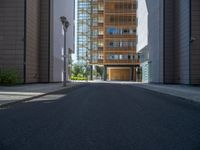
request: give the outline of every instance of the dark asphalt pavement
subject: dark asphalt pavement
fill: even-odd
[[[200,108],[197,104],[192,104],[179,98],[171,96],[156,93],[129,85],[111,84],[92,84],[72,91],[61,91],[54,94],[58,96],[63,94],[67,94],[63,98],[52,100],[43,99],[26,103],[15,105],[9,108],[0,109],[0,150],[200,150]]]

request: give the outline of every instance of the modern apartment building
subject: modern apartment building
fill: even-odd
[[[87,52],[87,58],[89,55],[89,60],[91,65],[100,65],[104,66],[104,80],[137,80],[136,71],[139,65],[139,61],[138,56],[136,52],[136,43],[137,39],[136,32],[136,26],[137,22],[136,17],[136,0],[95,0],[91,1],[87,1],[89,7],[82,16],[86,17],[84,23],[86,27],[83,29],[89,29],[83,32],[77,34],[84,35],[87,39],[89,41],[82,45],[80,44],[78,45],[83,47],[76,50],[79,51],[83,49]],[[81,5],[80,7],[85,7],[85,5]],[[82,2],[82,0],[79,1]],[[88,33],[88,35],[85,34]]]
[[[200,0],[156,0],[153,2],[145,0],[148,12],[148,43],[146,47],[148,52],[149,57],[148,61],[149,67],[149,76],[150,82],[160,83],[164,83],[171,84],[169,83],[184,84],[200,84],[200,18]],[[140,24],[137,25],[140,26]]]
[[[62,27],[60,21],[60,16],[66,16],[71,23],[72,26],[69,28],[68,37],[68,48],[73,49],[73,28],[73,20],[74,22],[73,14],[74,2],[66,0],[0,0],[1,5],[0,6],[0,69],[12,69],[17,71],[21,79],[25,83],[48,82],[58,82],[62,81],[63,61],[62,57],[63,43],[64,42],[63,35]]]

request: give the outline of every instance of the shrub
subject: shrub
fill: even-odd
[[[9,69],[11,70],[5,69],[7,70],[0,70],[0,84],[3,85],[14,85],[23,83],[19,80],[19,77],[17,71],[13,70]]]

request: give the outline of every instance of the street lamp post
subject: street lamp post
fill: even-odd
[[[64,33],[64,52],[63,56],[64,60],[64,64],[63,79],[63,86],[66,86],[67,78],[67,66],[68,68],[67,63],[67,58],[66,43],[66,33],[69,26],[70,25],[69,22],[65,16],[61,16],[60,19],[63,27]]]

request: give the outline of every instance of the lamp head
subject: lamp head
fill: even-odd
[[[67,29],[68,28],[70,24],[68,20],[66,20],[64,24],[65,28]]]
[[[60,19],[63,25],[64,25],[67,20],[68,19],[64,16],[61,16]]]
[[[66,17],[65,16],[61,16],[60,19],[62,23],[63,27],[65,31],[67,30],[70,24]]]

